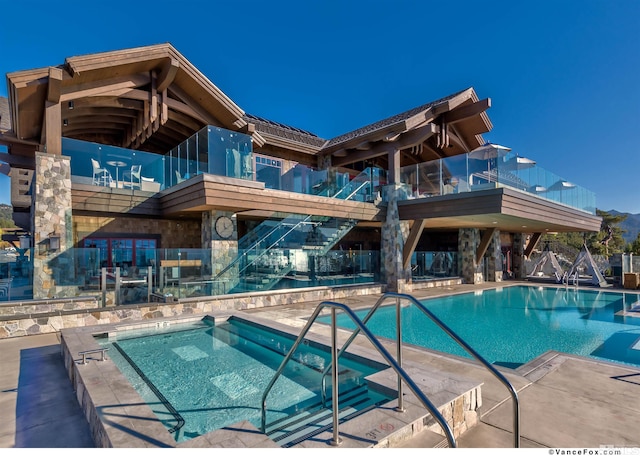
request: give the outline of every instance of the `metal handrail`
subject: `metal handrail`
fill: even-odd
[[[263,393],[261,413],[261,431],[266,434],[266,398],[287,364],[317,318],[320,312],[327,306],[331,309],[332,370],[333,405],[332,409],[333,421],[333,436],[331,444],[336,446],[340,444],[338,425],[339,418],[338,395],[338,353],[336,345],[336,336],[337,328],[335,312],[337,308],[347,314],[358,328],[358,332],[362,332],[397,373],[400,379],[406,383],[412,392],[416,395],[442,428],[446,436],[450,447],[456,447],[456,442],[452,430],[443,416],[398,363],[393,358],[390,354],[350,308],[344,304],[328,301],[324,301],[319,304],[289,351]],[[402,395],[400,390],[398,396],[399,404],[402,400]]]
[[[401,298],[407,300],[414,304],[456,342],[477,360],[505,386],[509,391],[513,400],[514,426],[514,448],[520,448],[520,411],[518,395],[514,387],[492,364],[487,361],[463,340],[458,335],[414,297],[407,294],[392,292],[388,292],[381,296],[361,322],[365,325],[384,301],[390,298],[396,298],[396,333],[398,359],[401,360],[402,335],[401,331],[400,302]],[[356,328],[349,338],[342,347],[337,356],[340,357],[358,335],[360,329]],[[326,402],[326,395],[325,388],[327,371],[332,367],[328,365],[323,373],[321,390],[323,406]],[[401,398],[401,384],[400,380],[398,384],[399,390],[399,398]],[[402,404],[400,401],[397,407],[402,408]]]

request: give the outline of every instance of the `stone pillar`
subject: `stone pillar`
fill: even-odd
[[[387,291],[394,291],[402,293],[411,291],[411,273],[410,268],[403,269],[403,253],[404,245],[409,233],[409,221],[400,221],[398,211],[397,203],[399,194],[402,189],[400,185],[389,185],[382,188],[386,195],[387,205],[387,212],[385,220],[382,224],[381,235],[381,250],[382,280],[387,286]]]
[[[238,270],[238,264],[236,264],[228,270],[223,273],[223,270],[235,261],[238,255],[237,220],[233,212],[213,211],[206,211],[202,213],[201,235],[202,249],[211,249],[211,275],[212,279],[216,280],[212,285],[212,294],[226,294],[239,283]],[[221,217],[230,219],[232,221],[233,229],[229,234],[220,230],[224,226],[223,220],[219,221]]]
[[[71,289],[60,284],[61,278],[72,279],[75,270],[72,258],[64,254],[72,245],[72,207],[70,158],[65,156],[36,152],[35,157],[35,170],[33,182],[32,203],[33,262],[33,293],[34,299],[58,297],[71,293]],[[59,238],[59,247],[56,251],[52,249],[52,238]]]
[[[522,280],[526,278],[526,271],[524,262],[525,260],[524,256],[524,252],[527,235],[523,233],[515,233],[513,237],[513,252],[512,257],[514,278],[518,280]]]
[[[460,275],[464,283],[473,284],[483,283],[482,264],[476,264],[476,254],[481,238],[479,229],[473,228],[463,228],[459,230],[458,239],[458,251]]]
[[[501,241],[499,229],[494,232],[494,233],[489,246],[485,254],[485,258],[489,258],[488,264],[487,277],[487,281],[500,282],[503,280],[502,262]]]

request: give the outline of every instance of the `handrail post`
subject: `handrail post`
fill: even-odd
[[[396,297],[396,358],[398,366],[402,367],[402,336],[401,313],[401,306],[399,297]],[[398,398],[398,406],[394,409],[398,412],[405,412],[403,397],[403,382],[400,373],[398,372],[397,382]]]
[[[336,313],[336,307],[331,307],[331,344],[332,356],[331,354],[332,362],[332,404],[333,426],[333,436],[330,442],[331,446],[338,446],[341,444],[341,440],[339,436],[339,413],[338,380],[337,332]]]

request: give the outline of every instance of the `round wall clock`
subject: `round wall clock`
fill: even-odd
[[[221,216],[215,220],[215,230],[219,237],[226,239],[230,238],[233,234],[234,230],[234,225],[232,219],[226,216]]]

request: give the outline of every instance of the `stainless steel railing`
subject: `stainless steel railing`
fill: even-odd
[[[275,374],[263,393],[261,407],[261,431],[266,434],[266,400],[269,393],[291,358],[322,310],[326,308],[331,308],[331,315],[332,393],[333,435],[330,444],[336,446],[340,444],[339,430],[338,363],[336,310],[341,310],[349,317],[358,328],[358,332],[362,332],[398,375],[399,383],[404,382],[423,404],[442,428],[448,441],[450,447],[456,447],[456,442],[452,430],[442,415],[428,398],[424,394],[403,369],[351,309],[344,304],[328,301],[324,301],[318,305],[293,345],[283,360]],[[398,403],[402,404],[402,391],[398,390]],[[343,346],[341,353],[345,351]]]
[[[512,384],[490,363],[486,360],[471,347],[443,322],[414,297],[407,294],[389,292],[380,297],[361,322],[365,325],[368,322],[383,302],[391,298],[396,299],[396,343],[398,364],[402,366],[402,346],[401,313],[400,300],[407,300],[415,305],[459,345],[473,357],[477,360],[508,389],[513,401],[513,410],[514,448],[520,448],[520,411],[518,395]],[[332,365],[325,367],[321,382],[322,403],[326,405],[326,377],[328,372]],[[337,355],[338,359],[342,354],[359,334],[360,328],[356,328],[349,338],[342,347]],[[398,382],[398,408],[403,409],[402,396],[402,383],[399,377]]]

